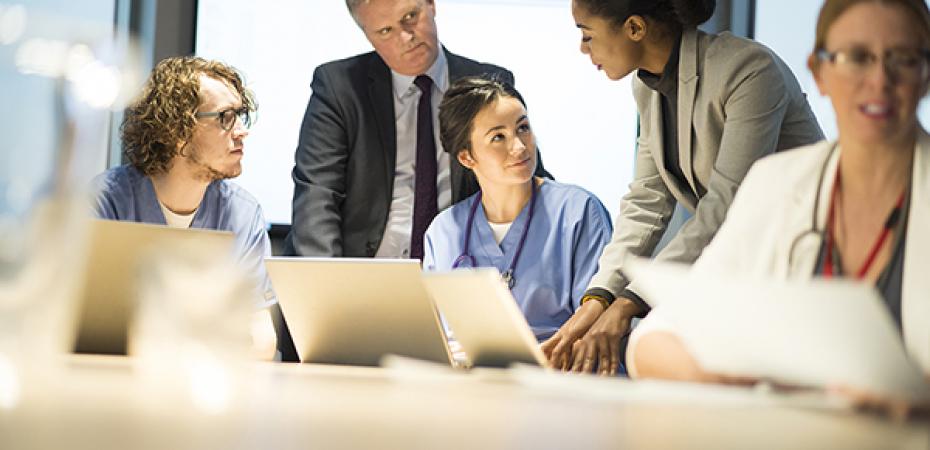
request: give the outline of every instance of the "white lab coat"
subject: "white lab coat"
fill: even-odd
[[[752,167],[735,198],[724,223],[713,240],[695,263],[694,270],[724,272],[730,275],[782,279],[807,279],[813,276],[821,241],[811,235],[795,242],[797,237],[811,230],[818,184],[822,183],[816,222],[817,230],[823,230],[841,148],[834,152],[835,143],[825,141],[761,159]],[[906,235],[902,293],[902,322],[904,343],[910,355],[926,373],[930,373],[930,136],[920,129],[914,160],[910,204]]]

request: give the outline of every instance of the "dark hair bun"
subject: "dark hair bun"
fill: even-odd
[[[684,28],[695,27],[707,21],[713,15],[716,5],[716,0],[669,0],[675,17],[680,25]]]

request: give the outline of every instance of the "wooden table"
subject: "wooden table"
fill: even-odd
[[[785,448],[930,449],[930,422],[921,419],[900,423],[884,418],[832,409],[829,404],[813,398],[811,407],[788,406],[808,401],[801,397],[787,397],[743,389],[633,382],[626,380],[542,373],[534,369],[508,371],[478,370],[467,373],[411,364],[388,368],[371,368],[260,363],[240,367],[228,384],[228,396],[222,396],[224,384],[209,376],[199,390],[221,394],[199,398],[191,394],[189,372],[182,369],[158,371],[129,358],[73,356],[51,368],[23,377],[18,405],[0,409],[0,449],[187,449],[290,448],[313,449],[370,448],[436,449],[441,448],[516,448],[525,449],[624,448],[651,449],[686,448],[781,449]]]

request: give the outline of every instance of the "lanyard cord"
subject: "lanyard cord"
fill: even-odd
[[[890,213],[885,222],[883,229],[874,243],[866,259],[856,274],[856,278],[861,280],[867,274],[873,263],[899,218],[907,190],[906,186],[899,197],[895,207]],[[834,242],[833,231],[835,220],[835,209],[836,199],[841,182],[840,170],[838,165],[836,178],[831,195],[831,199],[830,208],[828,214],[826,232],[826,249],[823,273],[825,277],[830,278],[834,276],[834,260],[833,256]]]

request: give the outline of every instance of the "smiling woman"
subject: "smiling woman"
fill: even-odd
[[[808,63],[821,92],[829,97],[837,114],[838,142],[823,142],[762,160],[752,168],[720,231],[694,265],[695,272],[723,272],[736,277],[766,277],[781,280],[806,280],[813,277],[853,279],[875,286],[887,305],[888,317],[874,318],[896,322],[909,354],[925,373],[930,373],[930,302],[926,301],[930,286],[927,275],[930,270],[930,137],[917,122],[917,105],[930,87],[930,12],[923,0],[827,0],[818,19],[816,41]],[[705,373],[663,315],[662,306],[644,320],[631,339],[632,356],[638,376],[700,380],[721,380],[719,375]],[[911,400],[844,389],[839,390],[862,402],[897,408]],[[810,245],[795,245],[798,236],[811,236]],[[745,245],[748,236],[754,236],[754,246]],[[844,320],[842,314],[823,320]]]
[[[439,271],[476,267],[494,267],[500,272],[537,338],[541,340],[550,337],[579,306],[584,287],[597,268],[596,258],[608,240],[611,228],[606,209],[592,194],[578,187],[533,176],[537,164],[536,140],[522,96],[508,83],[484,77],[466,77],[453,84],[446,93],[440,106],[440,134],[444,149],[477,178],[480,191],[438,214],[426,232],[423,265],[426,270]]]

